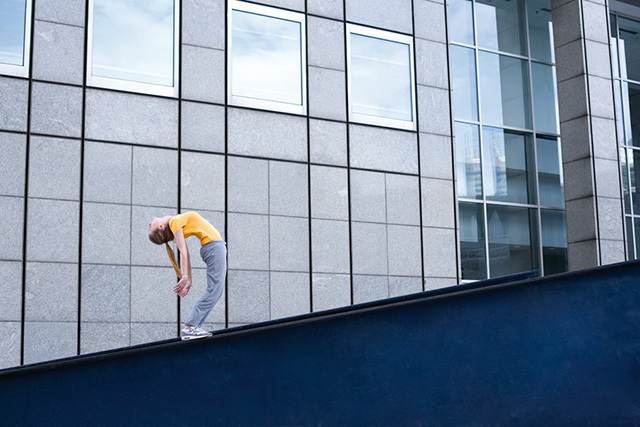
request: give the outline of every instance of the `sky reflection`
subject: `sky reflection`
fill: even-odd
[[[0,63],[21,66],[24,64],[24,46],[25,26],[26,4],[26,0],[0,0]]]

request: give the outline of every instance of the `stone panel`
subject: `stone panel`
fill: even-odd
[[[223,153],[225,149],[225,108],[221,106],[193,102],[183,101],[181,105],[182,110],[181,119],[181,148],[186,149]]]
[[[308,217],[309,211],[308,166],[305,164],[300,164],[285,162],[275,162],[273,161],[269,163],[269,195],[270,213],[273,215],[281,215],[303,217]]]
[[[84,28],[35,20],[33,64],[33,78],[58,82],[82,85],[83,81],[84,53]],[[63,8],[68,9],[68,6]]]
[[[78,264],[48,263],[40,263],[28,262],[26,268],[25,321],[77,321],[78,315]]]
[[[228,283],[229,323],[232,324],[236,323],[245,324],[270,320],[270,272],[229,270]]]
[[[597,238],[594,198],[592,197],[566,201],[567,236],[568,240],[571,243],[595,239]],[[591,267],[595,266],[591,263]]]
[[[130,334],[131,328],[129,323],[99,323],[83,322],[81,326],[81,354],[98,352],[118,348],[125,347],[130,344]]]
[[[0,283],[0,290],[3,296],[0,300],[0,322],[17,321],[21,321],[22,293],[22,262],[0,261],[0,274],[3,279]]]
[[[553,23],[553,33],[555,46],[562,46],[573,41],[580,39],[582,36],[581,20],[576,18],[581,15],[581,9],[580,5],[581,1],[571,1],[565,4],[561,5],[556,2],[553,5],[552,13]]]
[[[311,166],[311,212],[313,218],[318,218],[342,220],[349,220],[348,180],[348,173],[346,169],[317,166]]]
[[[133,147],[133,166],[132,203],[139,205],[172,207],[177,205],[177,188],[178,178],[177,174],[178,164],[177,152],[172,150],[159,149],[142,147]]]
[[[84,201],[90,201],[116,203],[131,204],[132,170],[132,148],[124,145],[102,143],[86,142],[84,150],[84,168],[83,181]]]
[[[82,88],[50,84],[46,83],[34,82],[32,86],[31,127],[31,132],[52,135],[75,137],[80,137],[82,128],[82,105],[83,101]]]
[[[177,329],[176,322],[172,322],[170,323],[167,322],[163,323],[135,323],[130,325],[130,333],[131,345],[135,345],[175,338],[177,337]]]
[[[218,49],[225,49],[225,2],[222,0],[182,0],[182,43],[187,44]]]
[[[229,246],[228,259],[229,269],[269,270],[269,217],[262,215],[236,214],[230,213],[228,216],[228,238]]]
[[[452,138],[447,136],[436,135],[420,133],[420,150],[421,176],[452,180],[453,176],[452,145]]]
[[[451,181],[425,178],[422,178],[422,198],[423,220],[423,226],[430,227],[455,228],[454,188]]]
[[[346,125],[342,123],[314,119],[310,119],[309,124],[310,154],[310,162],[333,165],[347,166],[347,146]]]
[[[394,224],[416,225],[420,225],[420,198],[418,177],[390,174],[386,174],[386,187],[387,221]]]
[[[329,273],[342,273],[346,274],[350,273],[349,223],[346,221],[338,221],[316,219],[312,221],[312,264],[314,272]]]
[[[313,284],[313,312],[328,310],[340,307],[349,306],[351,303],[351,285],[350,276],[347,274],[336,275],[338,274],[326,274],[314,273],[312,278]]]
[[[308,65],[345,71],[344,30],[344,24],[341,22],[309,16],[307,20],[308,46]],[[342,87],[344,91],[344,83]]]
[[[420,231],[420,227],[390,225],[387,227],[388,241],[388,252],[389,274],[399,276],[422,276],[422,265]]]
[[[444,43],[430,41],[419,39],[415,39],[415,46],[416,52],[417,84],[441,88],[448,89],[449,85],[449,71],[447,66],[448,52],[448,46]]]
[[[168,323],[177,321],[177,308],[176,295],[172,289],[176,282],[176,277],[173,268],[169,267],[162,268],[154,267],[139,267],[135,266],[131,268],[131,322],[141,322]]]
[[[307,13],[315,15],[325,16],[326,17],[341,20],[343,20],[344,14],[343,0],[307,0]]]
[[[148,230],[150,221],[155,217],[162,217],[168,215],[177,215],[177,208],[146,207],[132,206],[131,229],[131,265],[164,266],[170,266],[166,251],[163,246],[159,246],[152,243],[148,237]],[[172,245],[175,251],[175,244]]]
[[[264,160],[240,158],[230,156],[228,159],[228,208],[230,212],[239,212],[265,214],[269,213],[269,162]]]
[[[30,142],[29,183],[29,196],[45,198],[75,200],[79,200],[80,184],[80,141],[64,139],[37,137],[33,136]]]
[[[181,204],[197,210],[204,210],[225,211],[225,161],[223,156],[211,154],[182,152],[181,177]]]
[[[225,56],[223,50],[211,49],[187,45],[182,45],[182,82],[181,91],[183,99],[220,103],[224,103],[225,98]]]
[[[21,131],[26,132],[27,126],[27,115],[28,95],[29,85],[27,80],[21,79],[7,78],[0,76],[0,92],[3,100],[0,104],[0,129],[7,130]]]
[[[25,322],[24,351],[24,363],[29,364],[68,357],[77,355],[77,322]]]
[[[270,296],[271,308],[271,319],[277,319],[304,314],[310,312],[310,282],[308,273],[296,273],[272,272],[270,277],[271,279]]]
[[[425,277],[449,277],[453,278],[457,277],[456,264],[457,255],[456,254],[456,235],[454,229],[428,228],[424,227],[423,230],[424,258],[424,271]]]
[[[35,8],[35,19],[83,27],[85,23],[85,10],[86,0],[38,0]]]
[[[305,218],[301,218],[270,216],[270,239],[269,243],[270,253],[270,269],[278,271],[304,272],[309,271],[309,220]]]
[[[77,232],[79,225],[79,203],[74,201],[64,201],[41,199],[30,199],[28,209],[27,242],[27,259],[31,261],[45,261],[77,263],[79,252],[79,236]],[[61,248],[60,236],[64,236],[64,244]]]
[[[404,277],[389,277],[389,297],[395,297],[409,295],[422,292],[422,278]]]
[[[353,274],[384,275],[388,274],[387,230],[386,225],[382,224],[375,224],[352,222],[352,252]]]
[[[15,196],[24,196],[25,188],[26,142],[26,135],[0,132],[0,150],[5,158],[11,161],[5,161],[0,163],[0,195]]]
[[[352,167],[414,174],[418,174],[417,137],[415,133],[367,126],[350,125],[350,157]]]
[[[113,322],[128,323],[131,317],[130,311],[131,303],[131,266],[125,266],[84,264],[82,268],[82,285],[81,318],[82,322]],[[129,331],[127,326],[127,344]],[[158,289],[162,288],[159,283]]]
[[[346,105],[345,72],[311,66],[308,70],[309,100],[309,115],[312,117],[346,121]]]
[[[451,132],[449,94],[449,90],[418,85],[418,106],[419,128],[420,132],[449,136]]]
[[[384,0],[345,0],[346,8],[346,19],[347,21],[374,27],[411,34],[413,30],[412,3],[411,0],[399,0],[392,2]]]
[[[389,279],[385,276],[376,276],[354,275],[353,280],[353,294],[354,304],[358,304],[373,301],[385,299],[389,298]]]
[[[439,3],[428,0],[418,0],[413,2],[415,27],[415,36],[422,39],[434,41],[442,43],[447,43],[446,26],[444,5],[441,2]]]
[[[2,241],[3,243],[0,247],[0,259],[5,260],[22,260],[23,254],[24,207],[24,198],[12,197],[0,197],[0,210],[3,214],[3,227],[8,230],[12,231],[4,233]]]
[[[84,203],[83,217],[82,252],[83,263],[112,264],[125,265],[131,263],[131,205],[104,204],[100,203]]]
[[[0,369],[3,369],[20,365],[21,341],[21,327],[19,322],[0,322],[0,354],[4,355],[0,359]]]
[[[358,221],[376,222],[385,223],[387,220],[386,207],[386,193],[385,174],[366,171],[352,170],[351,175],[351,220]]]

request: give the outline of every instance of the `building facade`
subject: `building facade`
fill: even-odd
[[[612,0],[379,0],[157,0],[3,0],[0,21],[0,207],[6,224],[0,251],[3,297],[0,307],[0,369],[174,337],[205,286],[204,264],[198,257],[198,241],[188,241],[194,270],[194,287],[183,300],[170,291],[176,278],[163,249],[148,241],[149,219],[196,209],[219,229],[229,248],[227,289],[204,327],[215,330],[355,304],[528,270],[551,274],[638,258],[640,251],[640,198],[636,195],[634,162],[639,149],[637,96],[640,91],[640,7]]]

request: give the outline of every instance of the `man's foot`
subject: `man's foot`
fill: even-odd
[[[186,326],[180,331],[180,336],[182,340],[187,340],[207,337],[212,336],[212,333],[205,331],[198,327],[190,326]]]

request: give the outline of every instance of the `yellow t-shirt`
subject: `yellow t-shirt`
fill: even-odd
[[[174,233],[182,227],[185,239],[191,236],[196,236],[200,241],[202,245],[217,240],[222,240],[221,236],[218,230],[196,212],[191,211],[174,216],[169,222],[169,226],[172,232]]]

